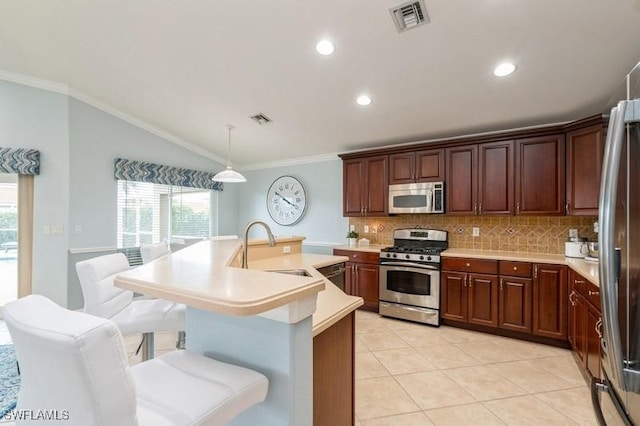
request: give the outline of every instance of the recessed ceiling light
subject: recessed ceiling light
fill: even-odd
[[[505,62],[497,66],[494,70],[494,75],[499,77],[503,77],[509,75],[514,72],[516,68],[514,64]]]
[[[320,40],[316,45],[316,50],[319,54],[324,55],[329,55],[333,53],[335,49],[335,48],[332,42],[328,40]]]
[[[370,97],[366,95],[362,95],[358,97],[356,101],[359,105],[364,106],[370,105],[372,101]]]

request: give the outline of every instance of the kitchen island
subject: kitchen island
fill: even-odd
[[[204,241],[119,275],[115,285],[147,295],[186,304],[187,349],[225,361],[260,371],[269,378],[269,393],[266,401],[244,412],[230,424],[293,425],[312,425],[318,397],[332,398],[326,387],[322,393],[316,390],[314,372],[317,355],[323,355],[327,369],[344,363],[351,385],[350,412],[353,417],[353,342],[354,312],[362,303],[362,299],[345,294],[317,272],[314,268],[344,261],[341,257],[301,254],[301,237],[279,238],[275,247],[267,247],[265,241],[254,241],[249,244],[249,269],[237,268],[243,247],[240,239]],[[260,269],[305,269],[310,276],[306,277],[264,271]],[[285,247],[292,254],[283,254]],[[321,347],[323,353],[315,354]]]

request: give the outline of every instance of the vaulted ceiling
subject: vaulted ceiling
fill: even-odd
[[[1,0],[0,5],[0,70],[64,84],[71,90],[155,126],[217,157],[226,158],[228,123],[233,124],[232,159],[240,167],[412,141],[571,120],[602,112],[623,77],[640,59],[640,0],[535,0],[424,0],[430,22],[399,34],[388,10],[404,2],[400,0],[247,1],[243,0],[102,0]],[[513,74],[502,79],[492,75],[493,67],[507,59],[518,66]],[[318,55],[313,46],[322,38],[332,39],[336,52],[329,56]],[[248,117],[261,112],[274,121],[261,126]],[[363,92],[374,100],[368,107],[359,106],[354,99]]]

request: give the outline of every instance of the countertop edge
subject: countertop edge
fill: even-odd
[[[313,335],[314,337],[320,334],[328,329],[341,320],[349,314],[364,304],[364,300],[362,298],[358,297],[356,301],[344,307],[333,315],[326,318],[321,322],[314,325],[313,330]]]

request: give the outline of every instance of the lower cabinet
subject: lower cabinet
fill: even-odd
[[[355,386],[354,343],[355,315],[353,311],[331,327],[314,337],[313,342],[313,426],[350,425],[354,423],[355,415]]]
[[[568,304],[567,267],[562,265],[540,264],[534,264],[533,295],[533,334],[544,337],[567,340],[567,325],[568,321],[567,308]]]
[[[591,376],[599,378],[601,374],[600,369],[600,336],[602,323],[600,307],[599,289],[575,271],[569,270],[569,289],[570,293],[568,306],[569,312],[569,330],[568,339],[572,348],[582,363],[583,367]]]
[[[345,293],[363,298],[364,302],[362,309],[378,312],[379,306],[379,254],[374,252],[367,252],[352,250],[334,249],[333,254],[339,256],[345,256],[349,257],[349,261],[345,265]]]
[[[518,332],[521,336],[533,335],[567,342],[567,266],[496,260],[456,258],[443,258],[441,277],[441,316],[444,320]]]

